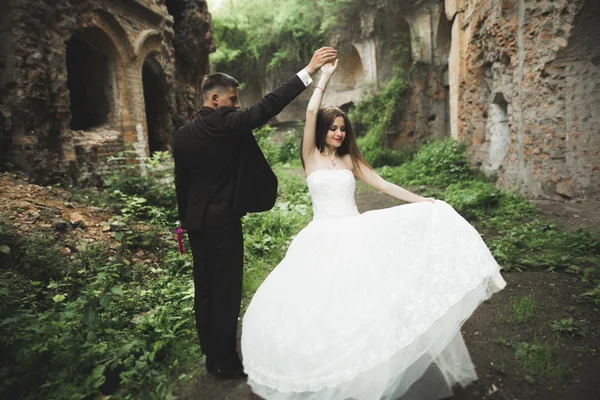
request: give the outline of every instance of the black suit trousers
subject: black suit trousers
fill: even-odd
[[[216,367],[226,366],[237,360],[237,325],[240,309],[242,290],[243,266],[243,241],[241,220],[237,218],[230,222],[218,226],[204,225],[200,230],[188,231],[194,262],[193,268],[195,289],[195,316],[197,329],[201,347],[204,354],[213,360]]]

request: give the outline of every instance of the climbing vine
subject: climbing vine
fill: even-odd
[[[392,78],[384,85],[380,91],[360,101],[350,114],[350,118],[364,135],[359,140],[358,144],[368,161],[375,167],[386,165],[397,165],[406,159],[408,154],[404,152],[393,151],[385,148],[385,142],[388,132],[392,130],[409,89],[410,59],[410,35],[402,34],[396,38],[398,44],[392,55],[392,61],[394,65],[394,72]]]

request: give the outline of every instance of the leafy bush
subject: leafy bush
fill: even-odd
[[[177,219],[177,207],[174,183],[174,166],[171,154],[167,152],[156,152],[149,158],[137,158],[135,163],[126,164],[117,168],[105,179],[104,184],[107,190],[114,195],[112,200],[121,206],[122,210],[130,211],[138,218],[151,218],[151,222],[166,224]],[[133,152],[127,151],[122,153],[117,157],[113,157],[108,161],[120,160],[135,156]]]
[[[573,318],[567,318],[559,321],[555,320],[551,325],[552,330],[558,335],[575,336],[586,336],[585,330],[579,322],[575,322]]]
[[[594,302],[595,304],[600,305],[600,282],[598,282],[596,287],[589,291],[586,291],[583,295],[584,298],[587,298]]]
[[[499,200],[502,196],[502,192],[488,182],[478,181],[466,181],[449,185],[444,194],[444,199],[466,218],[476,218],[481,219],[499,205]]]
[[[452,184],[467,180],[473,179],[474,175],[469,164],[467,159],[464,145],[451,139],[447,139],[442,141],[436,141],[425,145],[421,147],[411,160],[398,167],[384,167],[379,170],[383,177],[401,185],[411,186],[430,185],[446,188]]]
[[[179,375],[189,371],[188,365],[195,363],[200,355],[191,311],[193,287],[189,278],[189,255],[186,269],[169,270],[169,266],[179,255],[166,257],[162,269],[142,263],[135,264],[108,251],[108,246],[98,245],[84,250],[68,258],[64,255],[47,261],[58,264],[48,267],[54,269],[67,264],[69,273],[35,282],[20,271],[5,270],[1,273],[0,346],[3,356],[0,366],[0,394],[6,398],[80,398],[102,394],[126,399],[141,398],[168,398]],[[15,252],[30,253],[40,250],[40,242],[22,241],[15,245]]]
[[[211,57],[213,70],[226,72],[235,76],[245,83],[261,78],[264,72],[271,72],[277,79],[284,78],[279,71],[294,70],[310,60],[312,53],[326,41],[321,26],[322,20],[321,3],[315,0],[301,2],[296,0],[284,0],[276,2],[260,0],[239,0],[222,6],[212,12],[214,33],[217,50]]]
[[[404,97],[409,88],[408,84],[407,75],[402,67],[398,66],[394,69],[394,75],[379,92],[358,102],[356,106],[350,113],[349,118],[360,130],[364,130],[364,136],[373,136],[382,141],[391,125],[394,117],[396,115]]]
[[[162,226],[139,222],[138,218],[147,216],[149,204],[141,190],[157,188],[163,184],[135,172],[123,184],[114,176],[113,188],[127,190],[128,194],[118,191],[110,199],[121,207],[113,222],[117,229],[114,243],[95,242],[67,256],[61,249],[68,244],[48,230],[35,235],[19,236],[14,229],[1,225],[0,284],[0,390],[0,398],[66,398],[173,399],[176,387],[191,380],[203,370],[198,368],[202,355],[198,344],[193,315],[192,257],[190,253],[180,256],[173,241],[165,241],[166,232]],[[247,303],[258,286],[283,257],[292,237],[310,220],[309,201],[306,185],[301,178],[281,169],[276,169],[279,179],[279,202],[271,212],[247,215],[244,219],[245,247],[244,303]],[[144,254],[150,259],[141,262],[131,254],[141,248],[150,250]],[[129,174],[136,169],[121,170]]]
[[[386,166],[395,166],[400,165],[410,159],[412,155],[410,151],[406,150],[393,150],[384,147],[381,139],[372,135],[357,138],[357,145],[360,150],[372,167],[376,168]]]
[[[6,247],[6,252],[0,252],[0,270],[11,270],[16,271],[34,281],[42,281],[56,278],[71,272],[68,263],[65,263],[65,257],[61,249],[51,235],[49,231],[39,231],[20,233],[14,230],[8,228],[0,220],[0,234],[1,240],[0,245]]]
[[[559,231],[556,226],[544,220],[536,219],[529,223],[514,226],[493,239],[488,244],[493,255],[506,271],[514,268],[518,270],[531,266],[544,267],[551,269],[565,269],[571,272],[579,273],[583,269],[579,266],[596,260],[594,255],[600,252],[600,241],[591,232],[582,230],[570,232]]]
[[[523,369],[527,372],[535,375],[558,378],[564,378],[567,372],[566,367],[561,364],[555,364],[556,355],[554,350],[555,346],[552,346],[546,343],[540,343],[536,337],[533,343],[519,342],[514,342],[513,345],[515,349],[515,356]]]
[[[264,125],[253,132],[258,144],[261,149],[267,160],[271,165],[275,164],[279,162],[279,152],[272,138],[272,136],[276,129],[268,125]]]
[[[535,301],[533,297],[529,296],[525,296],[517,298],[511,298],[511,303],[513,314],[517,322],[523,323],[529,321],[534,316],[535,312]]]
[[[278,167],[275,171],[278,177],[279,182],[278,195],[278,201],[281,203],[287,203],[297,205],[309,206],[311,203],[307,185],[304,179],[299,176],[279,168]]]
[[[283,141],[279,147],[279,162],[284,163],[294,162],[299,159],[300,155],[300,138],[296,135],[294,131],[287,131],[283,137]]]

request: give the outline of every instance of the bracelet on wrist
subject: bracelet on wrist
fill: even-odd
[[[323,93],[325,93],[325,89],[322,88],[318,86],[315,88],[322,90]]]

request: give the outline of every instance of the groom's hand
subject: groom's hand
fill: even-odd
[[[337,50],[331,47],[322,47],[314,52],[313,56],[310,62],[305,69],[309,75],[313,76],[312,75],[318,71],[321,67],[327,63],[334,61],[337,57]]]

